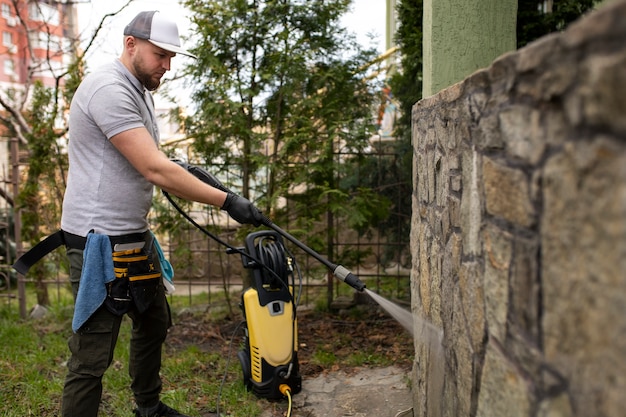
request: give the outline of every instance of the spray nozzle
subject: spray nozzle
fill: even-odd
[[[358,277],[353,274],[343,266],[339,265],[332,273],[339,279],[343,281],[347,284],[351,286],[355,289],[361,292],[367,287]]]

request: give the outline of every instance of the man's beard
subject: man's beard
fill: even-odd
[[[146,89],[150,91],[154,91],[158,88],[160,84],[160,80],[154,81],[153,77],[149,74],[143,71],[141,66],[141,62],[134,62],[133,64],[137,78]]]

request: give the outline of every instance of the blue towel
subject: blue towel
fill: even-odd
[[[87,237],[85,248],[83,254],[83,262],[82,271],[79,288],[76,300],[72,326],[73,331],[77,332],[80,328],[88,319],[103,303],[107,295],[106,284],[116,279],[115,278],[112,256],[112,250],[110,240],[107,235],[93,233],[89,233]]]
[[[151,232],[152,234],[154,245],[158,254],[162,274],[163,278],[169,282],[169,284],[172,284],[168,289],[170,293],[173,292],[174,287],[173,286],[174,271],[171,264],[165,257],[161,247],[155,235]]]

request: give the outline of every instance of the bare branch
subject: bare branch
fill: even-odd
[[[20,11],[19,5],[20,1],[18,0],[12,0],[12,4],[19,22],[25,33],[29,33],[29,29]],[[32,79],[32,75],[29,68],[28,76],[27,76],[24,85],[25,91],[29,91],[31,85]],[[30,60],[32,63],[33,56],[30,37],[26,35],[27,48],[29,55]],[[23,109],[25,105],[28,98],[28,94],[24,94],[21,99],[18,106],[19,109]]]
[[[26,139],[23,134],[23,132],[31,133],[31,128],[30,126],[21,113],[12,106],[0,95],[0,106],[3,108],[11,115],[12,119],[5,118],[1,119],[10,123],[13,127],[21,143],[26,144],[28,143]]]
[[[31,128],[23,114],[28,98],[27,92],[31,89],[35,73],[45,70],[50,72],[55,80],[54,91],[54,109],[57,113],[60,99],[59,94],[62,88],[62,81],[68,73],[68,68],[59,73],[52,63],[53,58],[64,52],[57,51],[57,46],[52,44],[52,35],[48,22],[42,22],[36,29],[29,25],[24,14],[24,2],[17,0],[10,0],[22,29],[28,34],[34,30],[44,32],[47,36],[46,54],[44,60],[38,59],[35,55],[31,36],[25,36],[26,46],[24,53],[28,56],[29,64],[27,68],[27,75],[20,86],[25,93],[10,98],[0,94],[0,108],[6,109],[6,116],[0,117],[0,121],[11,126],[22,144],[27,144],[26,135],[31,133]],[[76,53],[76,59],[82,59],[94,43],[99,33],[110,18],[118,14],[129,6],[133,0],[129,0],[116,11],[103,16],[98,26],[90,38],[87,46],[80,54]],[[67,133],[67,128],[55,133],[60,138]],[[40,7],[39,3],[33,3],[33,7]],[[81,3],[79,0],[71,3]]]
[[[94,31],[92,35],[90,40],[84,50],[82,56],[84,56],[87,52],[93,45],[96,39],[98,34],[102,29],[108,19],[117,15],[131,4],[133,0],[128,0],[125,4],[115,12],[105,14],[100,21],[100,22]]]

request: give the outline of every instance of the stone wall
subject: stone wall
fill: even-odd
[[[622,417],[626,412],[626,1],[616,1],[573,24],[563,33],[550,35],[518,51],[501,56],[493,64],[445,90],[416,104],[413,110],[414,183],[411,245],[413,257],[412,288],[416,354],[413,372],[414,416],[565,417],[575,416]]]

